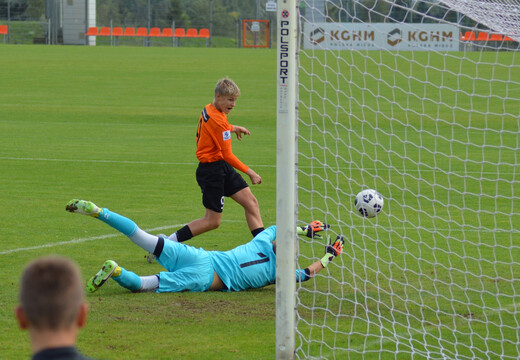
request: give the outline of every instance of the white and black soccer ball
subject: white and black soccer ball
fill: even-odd
[[[370,218],[377,216],[382,209],[384,204],[384,200],[381,194],[375,190],[371,189],[365,189],[358,193],[355,198],[354,204],[356,209],[363,217]]]

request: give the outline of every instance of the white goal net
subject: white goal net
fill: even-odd
[[[299,3],[299,44],[297,64],[297,225],[318,219],[330,224],[332,233],[346,236],[344,252],[312,280],[296,285],[295,358],[306,359],[519,359],[520,353],[520,56],[516,40],[520,40],[520,5],[518,1],[455,0],[451,1],[305,0]],[[378,189],[386,201],[382,212],[374,219],[364,219],[354,210],[354,195],[366,188]],[[323,256],[324,241],[298,238],[297,268],[303,268]]]

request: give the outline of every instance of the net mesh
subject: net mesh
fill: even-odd
[[[482,0],[478,1],[472,0],[440,0],[450,8],[456,11],[460,12],[482,24],[497,32],[508,35],[517,41],[520,41],[520,2],[513,0]]]
[[[489,11],[476,15],[489,1],[458,1],[440,3],[411,1],[394,3],[371,1],[307,1],[301,5],[298,100],[298,219],[300,225],[318,219],[330,224],[333,237],[341,233],[348,239],[343,253],[315,277],[297,286],[296,358],[381,359],[517,359],[520,352],[520,213],[518,209],[520,197],[520,60],[513,41],[505,48],[505,41],[464,43],[459,36],[468,29],[500,31],[512,17],[502,15],[500,25],[495,23]],[[355,210],[353,201],[356,194],[367,187],[378,190],[385,198],[384,210],[375,219],[362,218]],[[299,238],[298,267],[302,268],[323,257],[324,240]],[[443,40],[430,26],[453,26],[455,36]],[[450,43],[450,51],[432,46],[445,40]],[[397,45],[395,36],[388,34],[396,27],[401,33]],[[517,2],[502,1],[496,6],[518,6]],[[364,37],[363,32],[373,29],[373,36]],[[515,37],[516,30],[502,33]],[[396,50],[395,46],[401,46],[412,51]],[[469,18],[478,19],[479,23],[469,23]]]

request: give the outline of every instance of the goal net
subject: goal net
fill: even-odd
[[[302,359],[518,359],[520,352],[520,56],[517,42],[520,38],[520,2],[503,0],[389,1],[367,0],[299,0],[296,102],[296,221],[299,226],[317,218],[331,225],[332,237],[342,233],[346,239],[344,252],[311,280],[296,285],[294,357]],[[353,206],[356,193],[370,187],[382,193],[386,202],[381,213],[373,219],[362,218]],[[299,237],[295,267],[303,269],[324,255],[324,241]],[[279,78],[279,103],[287,98]],[[278,3],[278,27],[282,20],[282,2]],[[278,202],[283,201],[284,191],[279,191]]]

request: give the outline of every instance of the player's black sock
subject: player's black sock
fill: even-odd
[[[266,229],[263,227],[259,227],[259,228],[252,230],[251,233],[253,236],[254,237],[264,230]]]
[[[186,225],[180,229],[176,232],[177,240],[179,242],[183,242],[188,240],[192,238],[193,236],[193,235],[188,225]]]

